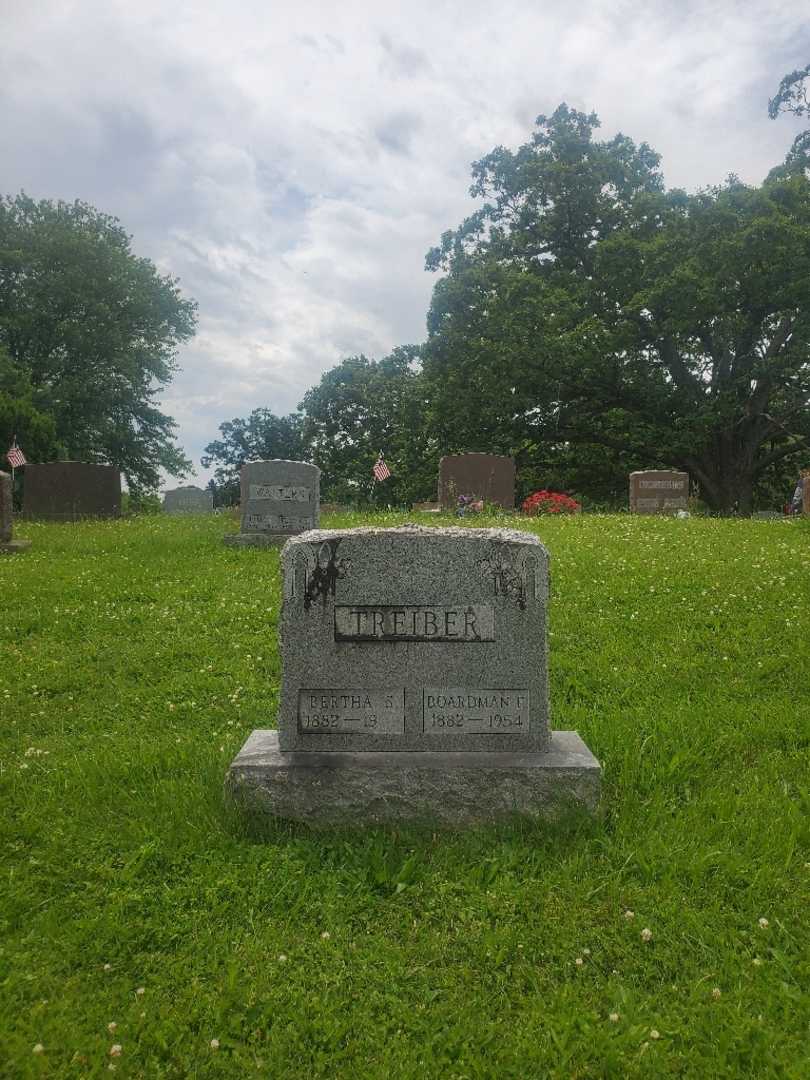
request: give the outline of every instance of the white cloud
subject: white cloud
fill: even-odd
[[[380,356],[396,345],[421,340],[433,279],[422,270],[425,251],[469,212],[469,163],[498,144],[514,146],[528,137],[535,116],[562,101],[600,113],[606,138],[618,130],[661,151],[667,183],[694,189],[734,173],[756,182],[782,157],[796,129],[789,119],[769,122],[765,107],[783,73],[810,60],[810,41],[805,0],[729,0],[688,6],[634,2],[534,3],[343,3],[162,0],[43,0],[4,11],[0,51],[0,155],[3,187],[45,197],[82,198],[120,217],[139,251],[181,279],[183,289],[200,301],[200,332],[179,358],[184,369],[163,404],[180,422],[180,440],[196,461],[221,421],[262,406],[288,412],[327,368],[352,352]]]

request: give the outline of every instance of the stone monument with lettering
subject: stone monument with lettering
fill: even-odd
[[[438,494],[439,504],[442,509],[456,509],[458,496],[469,496],[512,510],[515,505],[515,462],[511,457],[484,453],[467,453],[458,455],[446,455],[440,459],[439,468]]]
[[[319,523],[319,491],[320,471],[315,465],[301,462],[276,459],[248,463],[242,467],[240,476],[241,498],[241,524],[239,533],[226,535],[223,540],[227,545],[239,547],[245,546],[262,547],[282,544],[292,536],[317,527]]]
[[[59,461],[42,464],[26,464],[23,487],[23,517],[41,520],[71,522],[87,518],[119,517],[121,510],[121,474],[117,467],[105,464],[71,461]]]
[[[689,476],[686,472],[663,470],[647,470],[630,473],[630,513],[651,513],[672,512],[688,509],[689,483]]]
[[[30,541],[13,538],[13,513],[12,490],[12,475],[0,471],[0,554],[10,554],[19,553],[28,549],[31,545]]]
[[[540,816],[572,801],[593,809],[599,797],[600,765],[576,733],[549,729],[547,653],[548,554],[534,534],[502,529],[427,528],[409,525],[383,529],[314,530],[288,541],[282,553],[284,598],[281,619],[282,686],[277,730],[255,730],[229,769],[227,791],[239,802],[261,813],[327,824],[417,820],[455,824],[486,822],[514,815]]]
[[[213,492],[194,485],[186,485],[165,492],[163,499],[163,509],[167,514],[209,513],[213,511]]]

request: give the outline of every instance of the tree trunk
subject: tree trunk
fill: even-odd
[[[726,516],[737,514],[744,516],[750,515],[753,505],[754,475],[749,469],[743,472],[726,463],[703,459],[697,463],[693,471],[700,485],[701,497],[713,512]]]

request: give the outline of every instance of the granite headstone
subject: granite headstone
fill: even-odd
[[[469,496],[512,510],[515,504],[515,463],[511,457],[484,453],[467,453],[458,455],[446,455],[440,459],[439,468],[438,497],[440,507],[445,510],[456,508],[458,496]]]
[[[26,464],[25,469],[23,491],[23,517],[43,520],[68,522],[93,517],[118,517],[121,511],[121,478],[119,469],[110,465],[70,461],[61,461],[43,464]]]
[[[11,475],[0,471],[0,553],[11,554],[22,552],[30,547],[31,542],[26,540],[14,540],[13,535],[13,518],[12,479]]]
[[[504,529],[427,528],[409,525],[384,529],[315,530],[289,540],[282,553],[284,599],[281,618],[282,684],[278,731],[255,731],[231,766],[226,787],[233,797],[272,814],[329,824],[422,819],[463,825],[518,814],[540,815],[567,799],[593,808],[599,796],[600,767],[576,732],[552,732],[549,727],[547,656],[548,553],[534,534]]]
[[[319,489],[320,471],[315,465],[301,462],[276,459],[248,463],[242,467],[240,475],[241,499],[241,521],[239,533],[225,535],[224,542],[230,546],[265,546],[282,544],[292,536],[317,527],[319,523]]]
[[[165,492],[163,499],[163,508],[165,512],[170,514],[209,513],[213,510],[213,494],[210,490],[200,488],[194,485],[187,485]]]
[[[689,487],[689,475],[685,472],[665,470],[647,470],[630,473],[630,509],[631,513],[648,514],[684,510],[688,508]]]

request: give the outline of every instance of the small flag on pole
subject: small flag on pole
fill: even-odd
[[[15,437],[14,443],[7,453],[6,457],[13,470],[14,469],[24,466],[26,463],[26,459],[23,453],[17,445]]]
[[[390,471],[384,460],[382,452],[381,450],[377,461],[373,467],[373,472],[374,476],[377,481],[382,481],[390,477],[391,475]]]

